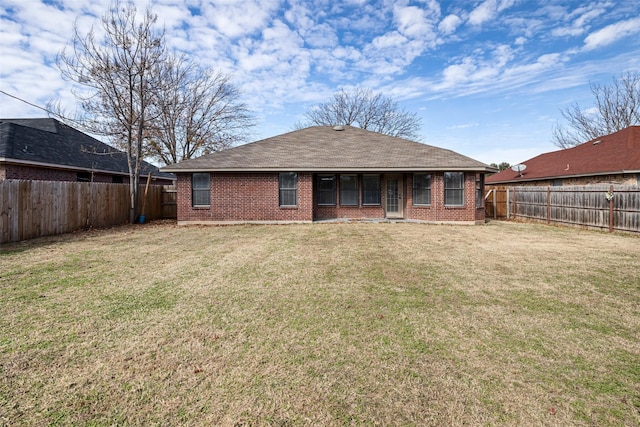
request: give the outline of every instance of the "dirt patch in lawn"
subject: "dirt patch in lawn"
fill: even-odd
[[[324,224],[278,226],[179,227],[163,222],[40,239],[0,248],[0,424],[19,425],[407,425],[640,425],[640,239],[636,236],[523,224],[492,222],[482,226],[440,226],[402,223]]]

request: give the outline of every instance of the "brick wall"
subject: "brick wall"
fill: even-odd
[[[0,180],[4,179],[21,180],[67,181],[76,182],[78,171],[21,165],[3,164],[0,167]],[[93,182],[112,183],[114,175],[95,172],[93,175]],[[152,179],[151,185],[171,185],[174,181],[165,179]],[[128,175],[115,175],[123,180],[122,183],[128,183],[129,179]],[[146,175],[140,175],[140,184],[146,184]],[[82,171],[84,173],[91,173]]]
[[[318,206],[315,196],[314,174],[308,173],[298,173],[298,206],[294,208],[279,207],[279,185],[277,173],[211,173],[210,178],[210,207],[192,207],[191,174],[179,174],[177,183],[178,199],[177,215],[180,222],[234,222],[307,221],[325,219],[381,219],[385,217],[386,182],[383,174],[381,185],[381,204],[377,206],[340,206],[339,201],[339,183],[337,190],[337,204],[333,206]],[[485,214],[484,207],[476,208],[475,193],[475,173],[465,173],[465,182],[464,207],[444,207],[444,173],[432,173],[432,202],[430,206],[414,206],[412,198],[412,173],[403,174],[403,206],[404,218],[432,222],[484,222]],[[359,196],[361,202],[361,190]]]
[[[444,201],[444,173],[431,173],[431,205],[427,206],[413,204],[413,174],[405,174],[405,218],[433,222],[443,222],[458,221],[466,222],[485,221],[484,208],[476,208],[475,191],[475,173],[465,173],[464,196],[464,206],[445,206]]]
[[[284,222],[303,221],[311,221],[313,217],[312,206],[312,175],[307,173],[298,173],[298,203],[296,207],[279,207],[279,173],[211,173],[210,178],[210,207],[192,207],[191,174],[179,174],[177,183],[178,199],[177,213],[179,221],[211,222],[234,221],[250,221],[261,222],[280,221]]]
[[[35,180],[58,181],[76,181],[77,176],[75,171],[32,167],[28,166],[7,164],[2,166],[4,170],[4,179],[25,180]]]

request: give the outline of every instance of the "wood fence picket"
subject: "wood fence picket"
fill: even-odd
[[[636,186],[612,185],[597,185],[593,186],[527,186],[494,188],[493,191],[506,193],[504,206],[487,205],[487,218],[492,218],[495,211],[508,212],[502,217],[527,219],[543,221],[552,224],[560,224],[582,226],[617,231],[640,232],[640,188]]]
[[[128,223],[129,218],[129,184],[120,184],[81,182],[11,180],[1,180],[0,185],[0,243],[15,242],[32,238],[65,233],[89,227],[104,227]],[[167,209],[163,204],[164,191],[174,191],[168,186],[150,185],[144,215],[147,220],[170,218],[166,213]],[[140,204],[144,193],[144,186],[140,186]]]

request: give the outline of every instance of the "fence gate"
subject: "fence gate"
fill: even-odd
[[[177,219],[177,190],[176,185],[164,185],[162,191],[162,218],[167,219]]]

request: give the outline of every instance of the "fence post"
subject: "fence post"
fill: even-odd
[[[613,197],[609,197],[609,232],[613,232]],[[613,185],[610,185],[609,193],[613,195],[613,191],[614,189]]]
[[[547,189],[547,223],[549,226],[550,222],[550,186],[548,186]]]
[[[497,219],[497,186],[493,191],[493,215],[494,219]]]

